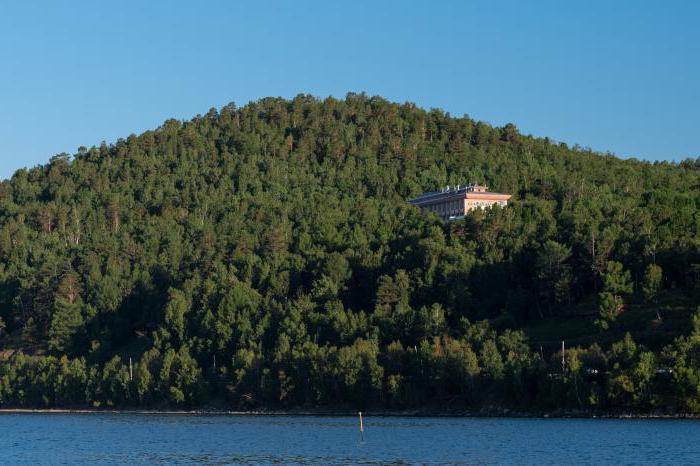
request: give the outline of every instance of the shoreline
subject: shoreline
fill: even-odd
[[[358,411],[342,410],[257,410],[246,411],[213,409],[171,410],[141,409],[42,408],[38,409],[26,408],[0,408],[0,415],[33,414],[65,415],[70,414],[88,415],[101,414],[121,415],[212,416],[262,416],[277,417],[288,416],[311,417],[354,417],[358,415]],[[511,412],[473,412],[463,411],[447,412],[431,410],[369,410],[362,413],[365,418],[388,417],[462,418],[561,419],[620,419],[641,420],[645,419],[656,420],[700,420],[699,414],[626,413],[549,412],[537,413]]]

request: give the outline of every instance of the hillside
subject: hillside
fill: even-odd
[[[46,165],[20,171],[0,185],[0,337],[4,358],[0,366],[0,406],[187,406],[218,405],[237,408],[347,406],[398,408],[497,406],[524,409],[638,410],[699,411],[700,319],[693,318],[700,295],[700,160],[671,164],[627,160],[520,134],[513,124],[499,129],[471,119],[350,93],[344,101],[299,95],[291,101],[269,97],[240,108],[232,104],[185,122],[170,120],[154,131],[52,158]],[[508,208],[493,208],[447,224],[405,202],[420,193],[476,180],[514,196]],[[562,370],[560,340],[569,341]]]

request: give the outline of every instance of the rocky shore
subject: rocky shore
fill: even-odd
[[[515,411],[506,409],[459,410],[418,409],[404,410],[379,410],[365,409],[362,414],[367,418],[376,417],[469,417],[492,418],[508,418],[595,419],[700,419],[700,415],[689,413],[652,413],[564,411],[532,412]],[[357,410],[324,408],[310,409],[272,410],[241,410],[207,409],[178,410],[164,409],[111,409],[63,408],[37,409],[25,408],[1,408],[0,415],[25,414],[99,414],[162,415],[224,416],[357,416]]]

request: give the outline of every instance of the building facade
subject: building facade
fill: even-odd
[[[456,220],[463,218],[467,212],[478,208],[483,209],[495,206],[506,207],[512,195],[500,193],[489,192],[488,187],[477,183],[464,186],[448,186],[441,191],[425,193],[416,198],[409,200],[411,204],[421,207],[436,213],[445,221]]]

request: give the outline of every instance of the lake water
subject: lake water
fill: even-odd
[[[0,464],[195,464],[562,464],[639,464],[700,463],[700,421],[683,420],[511,419],[377,417],[364,417],[364,441],[360,441],[357,417],[240,416],[152,415],[117,414],[0,414]]]

